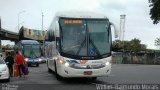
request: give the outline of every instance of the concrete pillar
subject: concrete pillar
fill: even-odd
[[[1,37],[0,38],[0,54],[2,52],[2,48]],[[1,30],[1,18],[0,20],[0,32]]]

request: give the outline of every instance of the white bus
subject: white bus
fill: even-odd
[[[86,12],[88,13],[82,12],[58,12],[54,18],[50,26],[48,31],[49,33],[49,40],[53,42],[48,46],[48,57],[47,64],[48,70],[49,72],[54,71],[57,79],[59,80],[63,77],[68,77],[66,78],[73,77],[90,77],[94,80],[101,76],[106,76],[110,74],[111,70],[111,50],[112,40],[111,29],[111,25],[113,25],[115,32],[115,37],[117,37],[117,32],[114,24],[110,22],[108,18],[105,15],[91,12]]]

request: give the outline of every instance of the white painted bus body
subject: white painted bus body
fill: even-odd
[[[57,37],[61,37],[60,33],[59,18],[64,17],[62,18],[86,19],[91,19],[89,20],[96,19],[104,19],[108,20],[108,19],[105,15],[96,13],[88,12],[58,12],[52,22],[48,31],[50,36],[54,36],[54,40],[50,43],[50,47],[48,47],[48,50],[54,50],[53,51],[52,55],[49,55],[52,57],[48,57],[47,64],[48,70],[50,71],[54,71],[58,76],[63,77],[96,77],[107,76],[110,74],[111,70],[111,59],[112,61],[111,55],[103,58],[97,59],[89,59],[86,57],[82,58],[84,59],[79,59],[71,58],[64,56],[60,54],[59,50],[57,50],[56,39]],[[117,37],[117,32],[115,28],[115,37]],[[110,23],[110,25],[112,25],[115,27],[113,23]],[[109,48],[111,48],[110,46]],[[48,53],[50,54],[52,53]],[[52,49],[51,48],[52,46]]]

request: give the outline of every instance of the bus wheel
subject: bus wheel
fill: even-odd
[[[93,77],[91,78],[93,81],[97,80],[97,77]]]
[[[32,65],[28,64],[28,68],[29,67]]]
[[[56,78],[57,80],[61,81],[62,79],[62,77],[56,73],[55,72]]]
[[[10,76],[7,80],[6,78],[6,82],[10,82]]]
[[[36,64],[37,67],[39,67],[39,64]]]

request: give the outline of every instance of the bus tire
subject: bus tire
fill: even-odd
[[[62,79],[62,77],[56,73],[55,72],[56,78],[57,80],[61,81]]]
[[[97,77],[93,77],[91,78],[93,81],[97,80]]]
[[[60,80],[64,79],[57,73],[56,62],[54,60],[55,66],[54,64],[55,68],[55,73],[56,79],[60,81]]]
[[[10,82],[10,76],[7,80],[6,78],[6,82]]]
[[[28,68],[29,67],[32,65],[28,64]]]
[[[39,67],[39,64],[36,64],[37,67]]]

